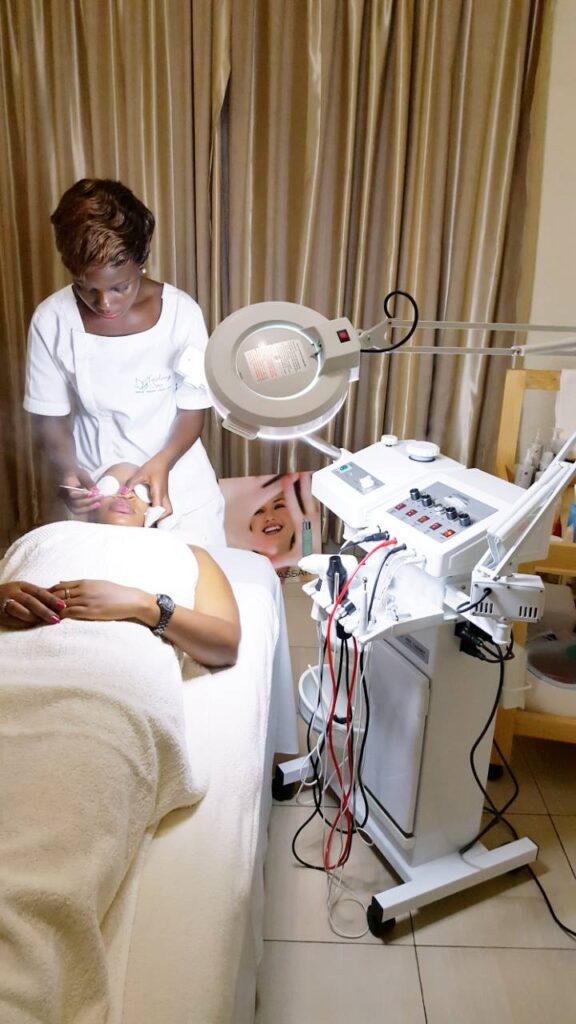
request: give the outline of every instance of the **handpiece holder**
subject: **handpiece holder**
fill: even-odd
[[[529,553],[533,559],[533,550],[527,550],[535,532],[544,528],[543,519],[558,496],[576,474],[576,464],[563,461],[563,457],[576,442],[576,431],[564,445],[541,478],[530,487],[509,510],[502,514],[487,532],[488,549],[472,570],[469,601],[462,601],[462,592],[452,588],[447,589],[446,603],[461,615],[473,622],[488,633],[497,644],[505,645],[509,642],[512,623],[516,621],[536,622],[541,618],[544,606],[544,586],[539,576],[516,572],[519,565]],[[543,543],[542,557],[546,555],[548,545]]]
[[[488,550],[476,566],[474,571],[482,569],[491,579],[496,579],[505,574],[505,570],[513,571],[522,560],[522,554],[541,520],[558,496],[565,488],[576,473],[576,463],[563,462],[563,457],[576,442],[576,432],[574,432],[542,475],[487,532]]]

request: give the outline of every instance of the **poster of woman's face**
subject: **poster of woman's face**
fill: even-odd
[[[296,566],[304,554],[321,552],[321,525],[320,504],[311,494],[312,472],[308,471],[272,476],[254,476],[223,479],[220,483],[225,499],[225,529],[227,541],[230,546],[254,551],[268,557],[276,570]]]

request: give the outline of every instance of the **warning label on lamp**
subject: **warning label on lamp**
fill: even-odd
[[[244,353],[248,368],[254,380],[258,382],[275,379],[292,375],[307,369],[306,359],[300,338],[292,338],[268,345],[259,346]]]

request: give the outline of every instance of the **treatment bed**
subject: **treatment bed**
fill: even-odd
[[[192,809],[172,812],[161,823],[148,850],[135,907],[125,979],[121,1024],[253,1024],[255,1011],[256,970],[261,953],[263,918],[263,867],[271,802],[272,759],[275,752],[298,753],[298,741],[288,643],[281,584],[266,558],[245,550],[208,548],[231,580],[241,613],[243,638],[239,660],[234,669],[185,682],[185,704],[189,743],[203,745],[209,768],[210,781],[205,798]],[[265,612],[271,596],[279,631],[272,651],[267,640],[272,622]],[[271,673],[265,662],[272,653]]]
[[[238,660],[233,668],[209,672],[185,656],[181,661],[183,682],[169,673],[173,649],[132,622],[72,622],[20,633],[1,632],[3,677],[0,692],[3,713],[1,755],[7,818],[14,813],[26,845],[13,846],[8,830],[0,844],[9,861],[0,890],[0,908],[15,937],[6,947],[0,1005],[9,1007],[2,1024],[30,1024],[36,1020],[96,1024],[249,1024],[254,1021],[256,972],[262,943],[263,875],[274,753],[296,753],[298,746],[288,642],[280,582],[266,559],[247,550],[213,549],[211,553],[230,579],[240,610],[242,634]],[[43,527],[17,542],[8,557],[8,579],[25,579],[47,587],[66,559],[68,572],[80,561],[86,577],[125,581],[117,565],[127,554],[142,576],[131,583],[157,593],[166,577],[166,558],[175,539],[150,531],[71,523]],[[58,981],[55,936],[68,958],[75,955],[73,928],[68,936],[67,916],[87,939],[84,973],[76,970],[67,990],[77,1009],[72,1011]],[[142,690],[129,677],[121,681],[135,650],[143,659]],[[71,654],[78,673],[70,692],[58,669]],[[81,894],[85,877],[97,878],[98,897],[93,902]],[[106,777],[108,755],[112,771],[129,776],[125,790]],[[165,589],[185,604],[176,573]],[[83,671],[83,642],[95,663],[91,676]],[[140,807],[139,776],[145,781],[145,806]],[[108,865],[116,857],[126,865],[120,874]],[[29,772],[30,750],[42,770]],[[56,913],[62,917],[55,932],[50,918]],[[101,820],[106,830],[103,840],[95,830]],[[36,669],[29,652],[41,651]],[[66,799],[75,809],[66,819]],[[91,813],[92,793],[99,809]],[[42,790],[46,806],[37,801]]]

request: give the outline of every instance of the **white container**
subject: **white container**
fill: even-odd
[[[332,704],[333,696],[333,688],[328,663],[323,667],[322,692],[319,702],[318,669],[309,668],[301,675],[298,686],[298,710],[300,715],[306,723],[312,722],[313,732],[320,733],[324,730]],[[335,719],[333,723],[333,735],[340,736],[340,744],[344,739],[347,731],[345,723],[347,703],[347,698],[345,682],[343,677],[336,700]],[[360,736],[365,731],[363,722],[355,728],[355,735]],[[359,675],[355,686],[360,687]]]
[[[526,695],[526,708],[534,711],[572,717],[576,715],[576,633],[571,633],[539,637],[528,645],[528,667],[527,680],[532,684]]]

